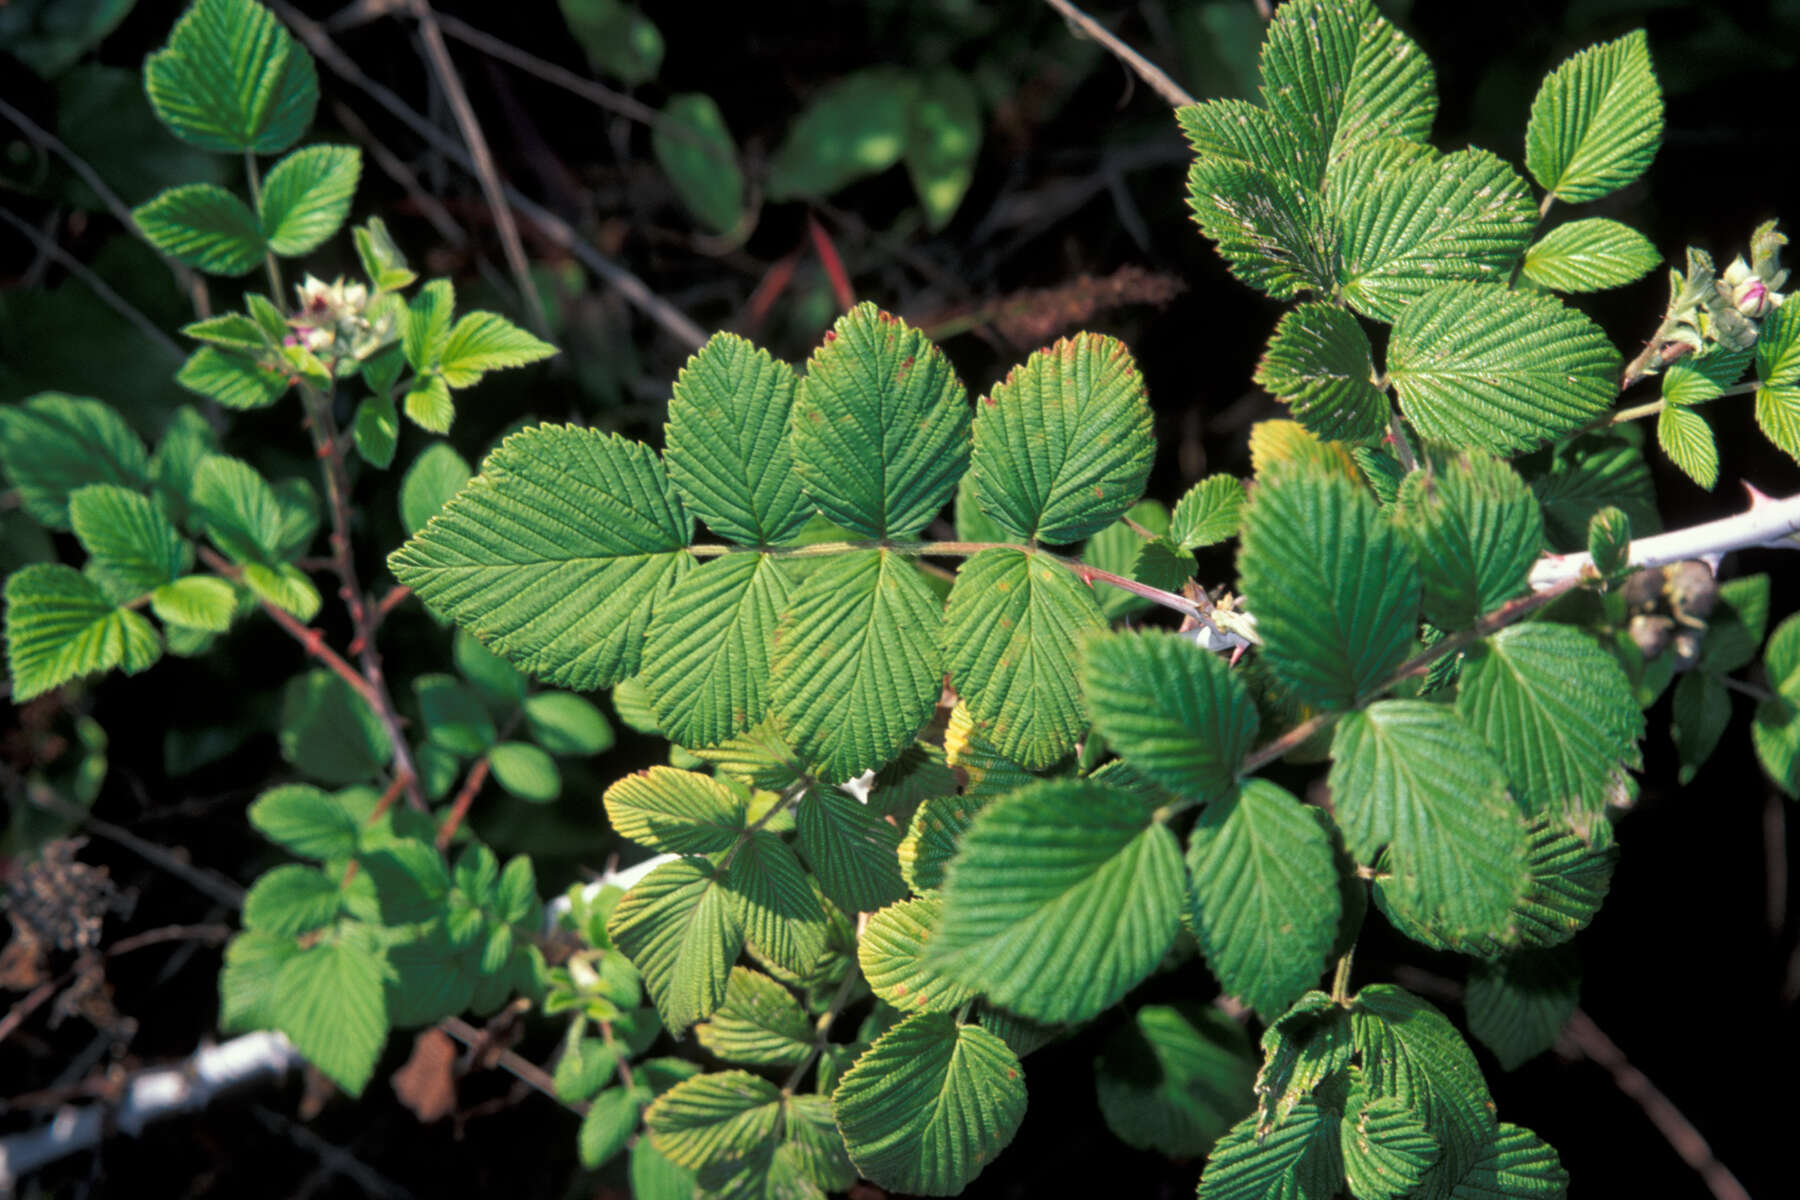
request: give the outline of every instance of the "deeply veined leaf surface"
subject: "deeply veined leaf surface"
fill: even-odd
[[[719,535],[745,545],[773,545],[794,539],[811,513],[794,466],[789,420],[798,380],[792,367],[734,334],[718,333],[689,360],[674,384],[666,436],[666,457],[670,474],[691,510]]]
[[[60,564],[36,563],[17,570],[5,584],[7,661],[14,703],[21,703],[80,676],[121,667],[129,673],[138,673],[153,664],[162,652],[162,641],[145,617],[112,603],[96,583],[73,568]]]
[[[798,1065],[812,1049],[813,1035],[808,1021],[790,992],[770,977],[742,967],[732,967],[724,1001],[708,1020],[694,1027],[696,1036],[702,1045],[722,1059],[738,1064],[790,1067]]]
[[[1297,422],[1324,440],[1364,442],[1380,438],[1388,423],[1388,398],[1372,384],[1375,373],[1369,343],[1355,317],[1344,309],[1324,303],[1303,303],[1283,316],[1256,369],[1255,382],[1289,405]]]
[[[20,405],[0,406],[0,462],[26,513],[43,525],[63,531],[71,528],[68,506],[71,493],[87,484],[108,483],[139,491],[150,483],[150,459],[142,442],[115,410],[99,401],[56,393],[39,393]]]
[[[746,824],[746,804],[744,796],[709,776],[659,765],[620,779],[609,787],[603,797],[608,819],[615,833],[661,853],[702,854],[725,851],[736,843]]]
[[[1267,781],[1253,778],[1228,797],[1208,803],[1191,833],[1186,859],[1190,881],[1191,923],[1212,971],[1228,993],[1243,1000],[1267,1018],[1281,1012],[1319,978],[1335,936],[1340,906],[1332,848],[1325,831],[1290,793]]]
[[[943,916],[927,948],[929,963],[1023,1017],[1052,1023],[1085,1019],[1112,1005],[1156,966],[1176,935],[1186,886],[1176,839],[1138,796],[1089,781],[1043,781],[988,803],[962,838],[942,893]]]
[[[1352,1056],[1350,1021],[1348,1010],[1322,991],[1308,991],[1282,1016],[1269,1024],[1259,1041],[1265,1058],[1254,1088],[1258,1096],[1255,1128],[1264,1134],[1282,1124],[1295,1106],[1308,1099],[1317,1085],[1337,1075],[1350,1065]]]
[[[853,1163],[869,1179],[890,1190],[926,1195],[953,1195],[961,1191],[1011,1141],[1025,1115],[1026,1093],[1018,1058],[999,1037],[976,1025],[959,1025],[949,1013],[914,1014],[882,1035],[842,1078],[834,1094],[837,1120]]]
[[[1331,1200],[1342,1185],[1344,1172],[1336,1116],[1308,1097],[1298,1102],[1281,1124],[1259,1135],[1256,1116],[1245,1117],[1216,1143],[1208,1157],[1198,1190],[1199,1200]]]
[[[1442,630],[1459,630],[1471,626],[1478,617],[1525,591],[1529,571],[1544,548],[1544,529],[1539,505],[1517,473],[1502,461],[1482,453],[1469,453],[1446,461],[1433,470],[1409,473],[1401,484],[1394,507],[1397,523],[1412,545],[1422,575],[1424,615]]]
[[[556,348],[513,324],[499,314],[478,310],[464,313],[451,328],[442,348],[439,363],[446,385],[461,388],[475,385],[488,371],[522,366],[555,355]]]
[[[1637,179],[1648,167],[1661,140],[1663,119],[1661,91],[1651,65],[1645,32],[1638,29],[1616,40],[1592,46],[1569,58],[1545,79],[1534,101],[1526,134],[1526,165],[1539,184],[1564,203],[1582,203],[1598,199]]]
[[[141,233],[160,251],[211,275],[242,276],[258,268],[268,247],[256,215],[233,194],[214,184],[196,183],[168,189],[133,210],[132,215]]]
[[[777,835],[764,829],[751,832],[738,848],[727,867],[726,886],[745,932],[746,945],[754,956],[801,979],[811,976],[827,943],[827,917],[818,897],[794,851]]]
[[[1620,358],[1602,331],[1586,317],[1549,295],[1531,295],[1492,285],[1457,283],[1434,289],[1411,302],[1395,324],[1387,358],[1388,375],[1398,389],[1404,413],[1425,439],[1455,447],[1484,449],[1502,455],[1533,449],[1551,439],[1574,430],[1604,411],[1616,396]]]
[[[1529,247],[1522,267],[1525,277],[1556,292],[1593,292],[1621,286],[1639,280],[1662,261],[1650,240],[1633,228],[1607,218],[1586,218],[1557,226]]]
[[[1281,171],[1229,160],[1201,156],[1191,165],[1188,176],[1188,203],[1194,218],[1237,279],[1277,299],[1288,299],[1306,292],[1330,294],[1338,271],[1338,235],[1331,227],[1319,195]]]
[[[156,504],[144,495],[113,485],[87,485],[71,494],[69,509],[74,532],[90,556],[86,571],[120,602],[136,598],[176,579],[186,563],[187,547],[177,530]]]
[[[1351,853],[1364,865],[1382,864],[1387,873],[1377,881],[1388,905],[1451,938],[1485,935],[1506,943],[1515,937],[1513,910],[1524,898],[1529,883],[1525,824],[1507,793],[1504,772],[1478,736],[1449,707],[1415,700],[1390,700],[1346,716],[1338,725],[1332,743],[1333,764],[1330,779],[1336,819]]]
[[[676,1034],[710,1015],[724,1000],[731,965],[743,947],[743,930],[716,871],[702,859],[683,858],[659,866],[622,897],[607,922],[608,936],[636,965],[665,1025]]]
[[[870,538],[905,538],[920,531],[950,499],[969,461],[971,416],[966,393],[944,353],[921,332],[866,302],[839,319],[808,363],[790,414],[795,468],[808,495],[827,519]]]
[[[1113,633],[1088,642],[1082,659],[1081,680],[1098,730],[1130,765],[1176,794],[1203,801],[1223,794],[1231,787],[1243,758],[1253,746],[1258,727],[1257,712],[1241,680],[1220,659],[1191,640],[1161,631]]]
[[[1465,1004],[1470,1032],[1493,1052],[1505,1070],[1512,1071],[1553,1046],[1578,1004],[1580,987],[1579,961],[1569,947],[1550,950],[1528,950],[1508,955],[1493,963],[1477,963],[1471,973],[1465,994]]]
[[[1354,1089],[1339,1131],[1347,1181],[1354,1196],[1368,1200],[1388,1200],[1409,1195],[1416,1189],[1439,1155],[1436,1141],[1415,1114],[1393,1097],[1369,1098],[1361,1088]]]
[[[390,556],[390,567],[433,611],[459,624],[513,664],[554,684],[580,690],[611,685],[637,672],[651,611],[692,561],[685,551],[693,526],[654,451],[618,437],[571,426],[541,426],[511,436],[485,460],[480,471],[423,530]]]
[[[1644,718],[1619,663],[1582,630],[1547,622],[1529,622],[1500,631],[1467,652],[1457,703],[1458,711],[1498,754],[1516,796],[1528,815],[1551,814],[1568,821],[1579,833],[1601,819],[1614,772],[1637,763]]]
[[[338,232],[345,220],[360,176],[361,152],[354,146],[308,146],[285,157],[270,170],[258,200],[258,218],[269,248],[279,255],[291,258],[309,253]]]
[[[938,640],[941,615],[938,602],[911,562],[886,549],[874,549],[833,556],[794,589],[775,635],[772,702],[779,726],[790,742],[814,766],[819,777],[837,782],[885,764],[906,746],[929,719],[941,692],[942,670]]]
[[[1676,404],[1666,404],[1657,417],[1657,441],[1671,461],[1701,487],[1710,491],[1717,482],[1719,462],[1714,436],[1706,418],[1696,410]]]
[[[641,670],[659,726],[671,740],[685,747],[711,747],[758,723],[767,713],[771,691],[770,658],[778,617],[791,591],[780,561],[764,554],[726,554],[703,564],[677,581],[651,617]]]
[[[903,1013],[953,1011],[973,997],[974,990],[944,977],[925,960],[925,946],[940,915],[940,904],[935,898],[917,898],[890,905],[872,916],[858,942],[857,957],[871,991]]]
[[[897,850],[897,854],[903,877],[911,890],[920,895],[934,895],[942,886],[947,866],[957,850],[961,835],[973,821],[985,801],[979,795],[944,795],[926,799],[917,809]]]
[[[1224,541],[1237,533],[1246,494],[1242,481],[1230,475],[1212,475],[1195,484],[1177,503],[1171,516],[1168,537],[1183,550],[1192,550]]]
[[[1090,590],[1067,569],[1031,551],[997,547],[968,558],[958,573],[945,610],[942,635],[946,668],[978,731],[998,752],[1031,770],[1047,769],[1074,748],[1088,722],[1076,676],[1077,651],[1082,640],[1107,628]]]
[[[383,985],[389,969],[366,926],[346,923],[318,943],[285,960],[277,972],[267,1001],[275,1026],[288,1036],[307,1060],[352,1095],[359,1094],[370,1078],[389,1029]]]
[[[1303,702],[1334,708],[1351,706],[1383,683],[1411,646],[1420,600],[1419,571],[1409,548],[1370,496],[1342,475],[1289,467],[1262,481],[1244,520],[1239,564],[1243,594],[1265,644],[1260,655]]]
[[[1106,1043],[1095,1064],[1097,1099],[1109,1127],[1126,1144],[1177,1157],[1204,1155],[1222,1133],[1253,1106],[1252,1084],[1257,1068],[1242,1027],[1216,1010],[1199,1005],[1143,1005]]]
[[[227,408],[245,410],[266,407],[280,398],[292,384],[292,378],[282,369],[247,355],[204,345],[187,359],[175,376],[175,381],[185,389],[216,401]]]
[[[983,510],[1015,538],[1068,544],[1094,534],[1115,520],[1140,497],[1154,457],[1151,417],[1141,374],[1127,348],[1115,338],[1083,333],[1034,353],[978,404],[973,426],[972,468],[978,500]]]
[[[167,46],[148,57],[144,70],[145,90],[158,117],[181,139],[209,151],[278,154],[292,145],[311,123],[319,92],[312,60],[267,8],[250,0],[197,0],[174,26]]]
[[[654,1102],[644,1116],[651,1144],[672,1162],[697,1169],[747,1156],[775,1135],[781,1114],[782,1097],[775,1085],[745,1070],[729,1070],[695,1075],[676,1084]]]
[[[905,895],[906,887],[900,874],[897,853],[900,831],[882,819],[866,805],[836,788],[823,788],[802,798],[796,820],[800,847],[826,896],[848,913],[872,912]]]
[[[1450,1193],[1452,1200],[1560,1200],[1567,1192],[1569,1178],[1554,1149],[1530,1130],[1501,1123],[1494,1139],[1477,1162],[1466,1172]]]

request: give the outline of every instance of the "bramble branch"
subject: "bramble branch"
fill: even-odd
[[[1779,500],[1767,496],[1747,484],[1751,507],[1744,513],[1679,530],[1634,540],[1630,545],[1629,564],[1636,568],[1658,567],[1689,560],[1704,560],[1716,569],[1718,560],[1729,551],[1754,547],[1800,547],[1793,537],[1800,529],[1800,494]],[[1546,556],[1533,567],[1529,577],[1533,589],[1545,589],[1591,569],[1591,557],[1584,553]]]

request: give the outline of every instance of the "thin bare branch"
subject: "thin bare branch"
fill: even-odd
[[[1104,47],[1160,96],[1172,106],[1194,105],[1198,101],[1165,73],[1068,0],[1045,0],[1084,34]]]
[[[61,265],[86,286],[103,302],[141,331],[176,362],[185,361],[187,354],[145,315],[117,292],[95,273],[37,230],[5,208],[0,208],[0,217],[27,239],[43,254]]]
[[[461,247],[469,243],[468,235],[439,200],[421,185],[416,175],[409,166],[377,138],[350,106],[334,101],[332,105],[334,115],[346,131],[367,149],[379,168],[403,188],[409,199],[443,240],[453,246]]]

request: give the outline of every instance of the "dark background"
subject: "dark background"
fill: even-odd
[[[1104,311],[1084,324],[1126,338],[1145,370],[1163,448],[1150,494],[1171,501],[1202,472],[1247,472],[1247,425],[1278,410],[1247,382],[1281,308],[1234,282],[1184,212],[1184,150],[1161,102],[1039,4],[883,3],[648,5],[668,44],[661,76],[635,93],[650,104],[689,89],[714,95],[755,173],[807,97],[847,70],[879,63],[944,63],[1017,82],[1009,101],[990,106],[976,181],[953,222],[934,236],[907,219],[912,194],[900,167],[839,193],[824,218],[858,293],[926,325],[1010,293],[1137,265],[1186,283],[1173,303]],[[1739,696],[1722,747],[1690,787],[1676,788],[1666,698],[1652,709],[1640,800],[1618,826],[1622,858],[1607,905],[1581,940],[1584,1009],[1694,1123],[1754,1196],[1790,1195],[1796,976],[1786,864],[1796,844],[1785,801],[1771,797],[1748,746],[1749,699]],[[1710,249],[1722,267],[1761,219],[1796,215],[1794,104],[1800,4],[1589,3],[1417,4],[1395,15],[1437,66],[1440,148],[1478,144],[1518,163],[1529,101],[1541,76],[1577,48],[1643,24],[1667,94],[1666,142],[1647,180],[1582,211],[1636,224],[1672,259],[1690,242]],[[505,175],[546,202],[706,328],[749,328],[748,298],[771,266],[807,241],[805,205],[768,205],[746,245],[725,252],[696,233],[653,165],[647,131],[453,43],[453,52]],[[300,664],[297,650],[266,624],[251,622],[209,661],[167,661],[148,677],[109,680],[84,701],[112,737],[112,772],[96,812],[246,883],[274,860],[242,822],[243,805],[282,768],[271,736],[258,733],[209,763],[196,747],[208,726],[244,720]],[[575,1119],[534,1094],[505,1105],[509,1081],[495,1073],[470,1080],[463,1105],[498,1102],[462,1128],[418,1125],[385,1083],[409,1042],[398,1036],[362,1101],[334,1100],[306,1127],[414,1194],[620,1195],[619,1172],[583,1178],[574,1165]],[[362,1186],[320,1171],[320,1154],[294,1126],[297,1082],[62,1163],[41,1180],[47,1194],[360,1195]],[[666,387],[687,352],[600,289],[570,295],[564,358],[524,380],[494,379],[462,401],[453,441],[471,459],[520,417],[581,418],[657,439]],[[1126,1149],[1105,1129],[1093,1096],[1091,1061],[1118,1011],[1028,1060],[1032,1107],[1015,1142],[965,1194],[1190,1196],[1200,1167]],[[1502,1119],[1531,1127],[1558,1148],[1578,1196],[1704,1197],[1707,1189],[1598,1066],[1549,1054],[1508,1075],[1480,1048]],[[429,181],[474,239],[474,254],[447,247],[379,171],[367,166],[354,215],[382,212],[414,261],[453,275],[471,303],[504,304],[483,283],[474,255],[503,263],[474,182],[433,160],[406,131],[325,71],[317,137],[348,141],[329,104],[340,99]],[[569,782],[557,807],[527,811],[490,791],[473,813],[484,839],[540,855],[540,879],[554,886],[602,863],[611,847],[597,801],[606,780],[661,757],[661,746],[623,731],[618,749]],[[213,1029],[217,951],[201,950],[164,980],[168,956],[136,955],[113,964],[114,1004],[140,1023],[128,1045],[104,1046],[97,1070],[182,1057]],[[1248,68],[1182,36],[1179,2],[1093,7],[1092,11],[1199,96],[1227,94]],[[99,838],[84,853],[138,893],[120,932],[230,916]],[[1756,432],[1747,397],[1712,404],[1724,481],[1744,477],[1775,496],[1794,492],[1800,471]],[[409,23],[385,18],[342,32],[338,42],[372,75],[424,110],[431,85]],[[0,347],[18,382],[65,359],[30,337],[29,247],[0,234]],[[50,1031],[39,1018],[0,1049],[0,1094],[39,1089],[95,1041],[79,1019]],[[811,252],[756,333],[780,357],[802,360],[835,312]],[[439,6],[546,59],[587,71],[551,2]],[[1629,355],[1655,325],[1667,293],[1657,277],[1581,302]],[[1460,981],[1463,965],[1400,940],[1372,913],[1357,954],[1356,983],[1386,980],[1403,963]],[[1685,525],[1741,509],[1734,484],[1706,494],[1652,453],[1665,521]],[[179,6],[145,0],[97,52],[100,62],[134,69],[162,41]],[[447,662],[447,636],[413,609],[383,633],[397,679]],[[240,418],[229,449],[304,470],[290,412]],[[389,480],[364,479],[359,497],[365,579],[400,536]],[[995,338],[964,334],[944,343],[973,393],[983,391],[1022,355]],[[0,91],[52,129],[59,109],[55,89],[0,58]],[[1800,581],[1781,552],[1740,554],[1726,573],[1771,572],[1776,619],[1800,606]],[[1131,1002],[1210,997],[1205,971],[1195,966],[1148,982]],[[64,228],[63,244],[80,257],[100,256],[118,230],[104,215]],[[0,191],[0,201],[35,222],[52,210],[40,192]],[[139,410],[95,387],[151,430],[169,399],[145,396]],[[519,1049],[543,1060],[556,1035],[543,1021]],[[145,307],[179,322],[180,297],[149,296]],[[166,766],[177,744],[203,765],[178,773]],[[1202,559],[1202,579],[1223,581],[1229,557]],[[1116,171],[1116,189],[1083,182]],[[425,444],[414,430],[400,462]]]

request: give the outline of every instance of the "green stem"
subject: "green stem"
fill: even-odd
[[[272,290],[272,302],[285,313],[284,289],[279,265],[273,249],[265,250],[265,267]],[[260,213],[261,184],[254,152],[246,150],[244,154],[247,183],[253,210]]]
[[[1608,414],[1591,424],[1604,425],[1616,425],[1659,414],[1667,405],[1666,399],[1659,399]],[[1753,394],[1761,385],[1761,380],[1739,384],[1725,389],[1716,398]]]
[[[782,1094],[790,1094],[829,1043],[828,1039],[831,1026],[844,1007],[859,975],[859,970],[853,964],[847,971],[826,1011],[819,1019],[816,1026],[815,1043],[804,1060],[792,1071],[782,1086]]]
[[[1332,1000],[1341,1005],[1347,1005],[1349,1001],[1349,983],[1355,947],[1353,945],[1337,962],[1331,992]]]

